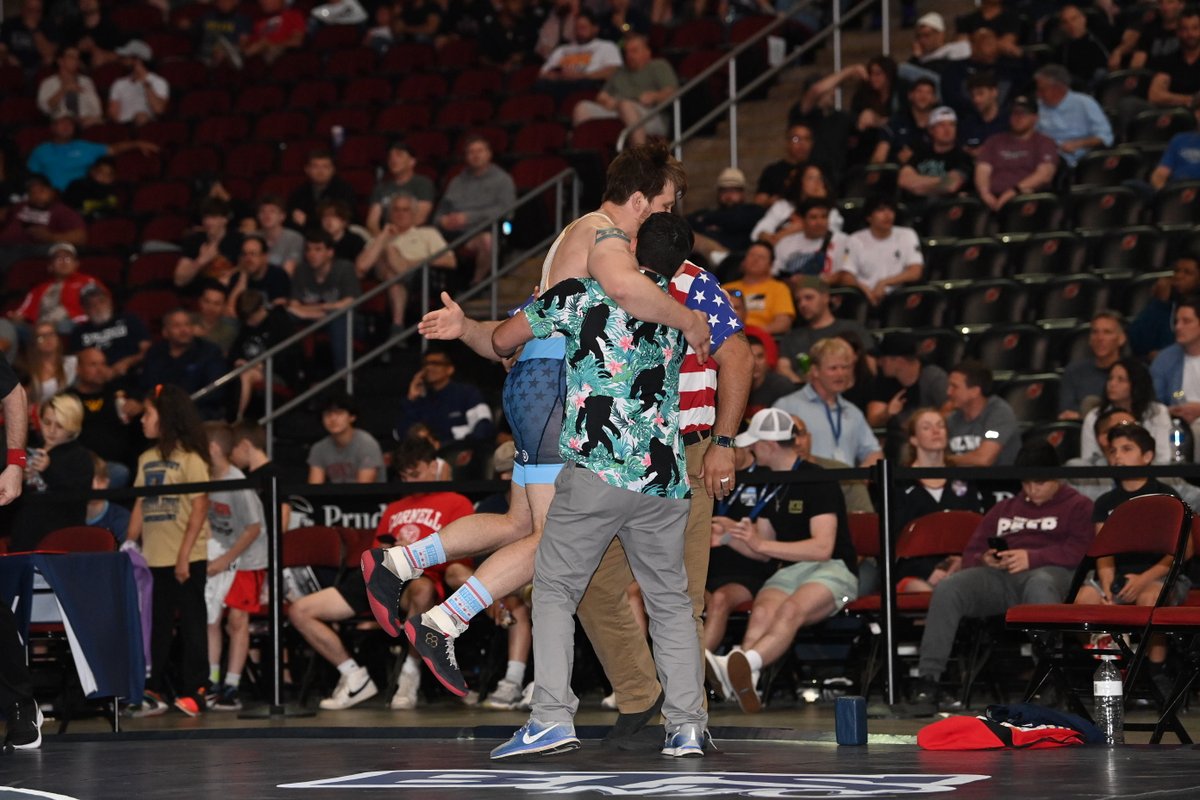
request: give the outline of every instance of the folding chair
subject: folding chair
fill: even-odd
[[[335,584],[345,573],[345,542],[338,528],[323,526],[311,526],[293,529],[283,533],[281,543],[281,568],[313,567],[336,570]],[[318,656],[313,653],[307,657],[300,685],[300,701],[302,705],[313,681],[318,663]]]
[[[1099,531],[1074,575],[1066,597],[1073,599],[1097,558],[1130,553],[1154,553],[1173,556],[1172,564],[1154,606],[1118,605],[1026,604],[1010,608],[1006,615],[1006,626],[1029,633],[1037,662],[1025,694],[1027,701],[1049,680],[1058,688],[1071,710],[1090,720],[1091,715],[1071,687],[1067,675],[1066,646],[1052,643],[1064,633],[1081,632],[1103,632],[1111,635],[1129,665],[1126,671],[1126,700],[1130,695],[1128,689],[1136,684],[1147,648],[1143,646],[1152,630],[1152,616],[1170,596],[1186,550],[1192,526],[1192,513],[1189,507],[1173,495],[1153,494],[1134,498],[1117,507]],[[1154,730],[1154,725],[1126,723],[1125,730]],[[1116,634],[1132,634],[1142,645],[1134,649],[1125,638]],[[1176,719],[1171,727],[1184,742],[1187,735]]]
[[[967,511],[945,511],[920,517],[907,524],[896,542],[896,560],[937,556],[960,555],[982,517],[978,513]],[[879,620],[883,612],[882,594],[877,593],[861,597],[846,606],[846,613],[864,618],[871,630],[871,638],[862,681],[863,691],[867,691],[880,669],[879,653],[881,645]],[[928,611],[931,592],[902,592],[897,594],[897,610],[902,619],[912,621],[923,617]],[[876,533],[875,552],[879,552],[878,532]]]

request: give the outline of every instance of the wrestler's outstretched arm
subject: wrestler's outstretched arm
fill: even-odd
[[[499,321],[477,321],[467,317],[458,304],[452,299],[448,293],[443,291],[441,297],[445,307],[428,312],[418,324],[418,332],[427,339],[440,340],[460,340],[480,356],[495,361],[501,360],[492,346],[492,332],[500,325]]]
[[[534,338],[533,330],[525,314],[519,313],[501,323],[492,331],[491,341],[495,356],[501,359],[511,356],[520,346],[525,344]]]

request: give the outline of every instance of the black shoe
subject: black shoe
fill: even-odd
[[[457,696],[462,697],[467,694],[467,686],[457,663],[454,647],[454,639],[435,628],[425,624],[420,616],[408,620],[403,626],[408,639],[429,669],[444,687]]]
[[[361,557],[360,564],[367,590],[369,605],[377,622],[389,636],[396,638],[400,636],[404,618],[400,615],[400,601],[406,582],[388,569],[384,563],[385,551],[381,548],[368,549]]]
[[[1155,705],[1162,711],[1173,697],[1175,681],[1164,670],[1160,669],[1152,674],[1150,680],[1156,692],[1162,697],[1156,698]]]
[[[905,705],[905,711],[914,716],[932,716],[938,712],[938,695],[939,689],[936,681],[926,677],[918,677],[910,682],[908,689],[908,699]]]
[[[642,749],[642,745],[659,746],[666,732],[656,731],[654,735],[641,736],[649,724],[660,716],[666,693],[661,692],[652,707],[638,713],[619,713],[614,725],[602,741],[602,745],[624,750]]]
[[[40,708],[33,699],[26,699],[13,704],[7,711],[7,734],[5,740],[5,744],[19,750],[26,749],[35,749],[39,747],[42,741],[41,729],[44,719]]]

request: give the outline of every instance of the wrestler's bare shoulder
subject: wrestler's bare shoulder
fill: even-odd
[[[591,214],[579,219],[565,237],[556,254],[550,270],[550,279],[551,285],[568,278],[589,278],[588,261],[592,249],[601,241],[605,231],[616,231],[628,243],[628,238],[605,217],[599,214]]]

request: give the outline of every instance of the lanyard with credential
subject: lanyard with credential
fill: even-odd
[[[753,522],[757,520],[768,503],[777,495],[784,485],[781,484],[774,487],[771,492],[762,497],[752,508],[747,516],[748,519]],[[718,515],[725,515],[729,501],[723,501],[722,505],[718,507]],[[789,471],[794,471],[803,459],[797,459],[792,466]],[[730,498],[738,495],[731,493]]]
[[[842,429],[842,408],[839,401],[835,405],[837,422],[834,421],[834,415],[828,404],[822,400],[822,404],[833,435],[835,447],[839,446]]]

